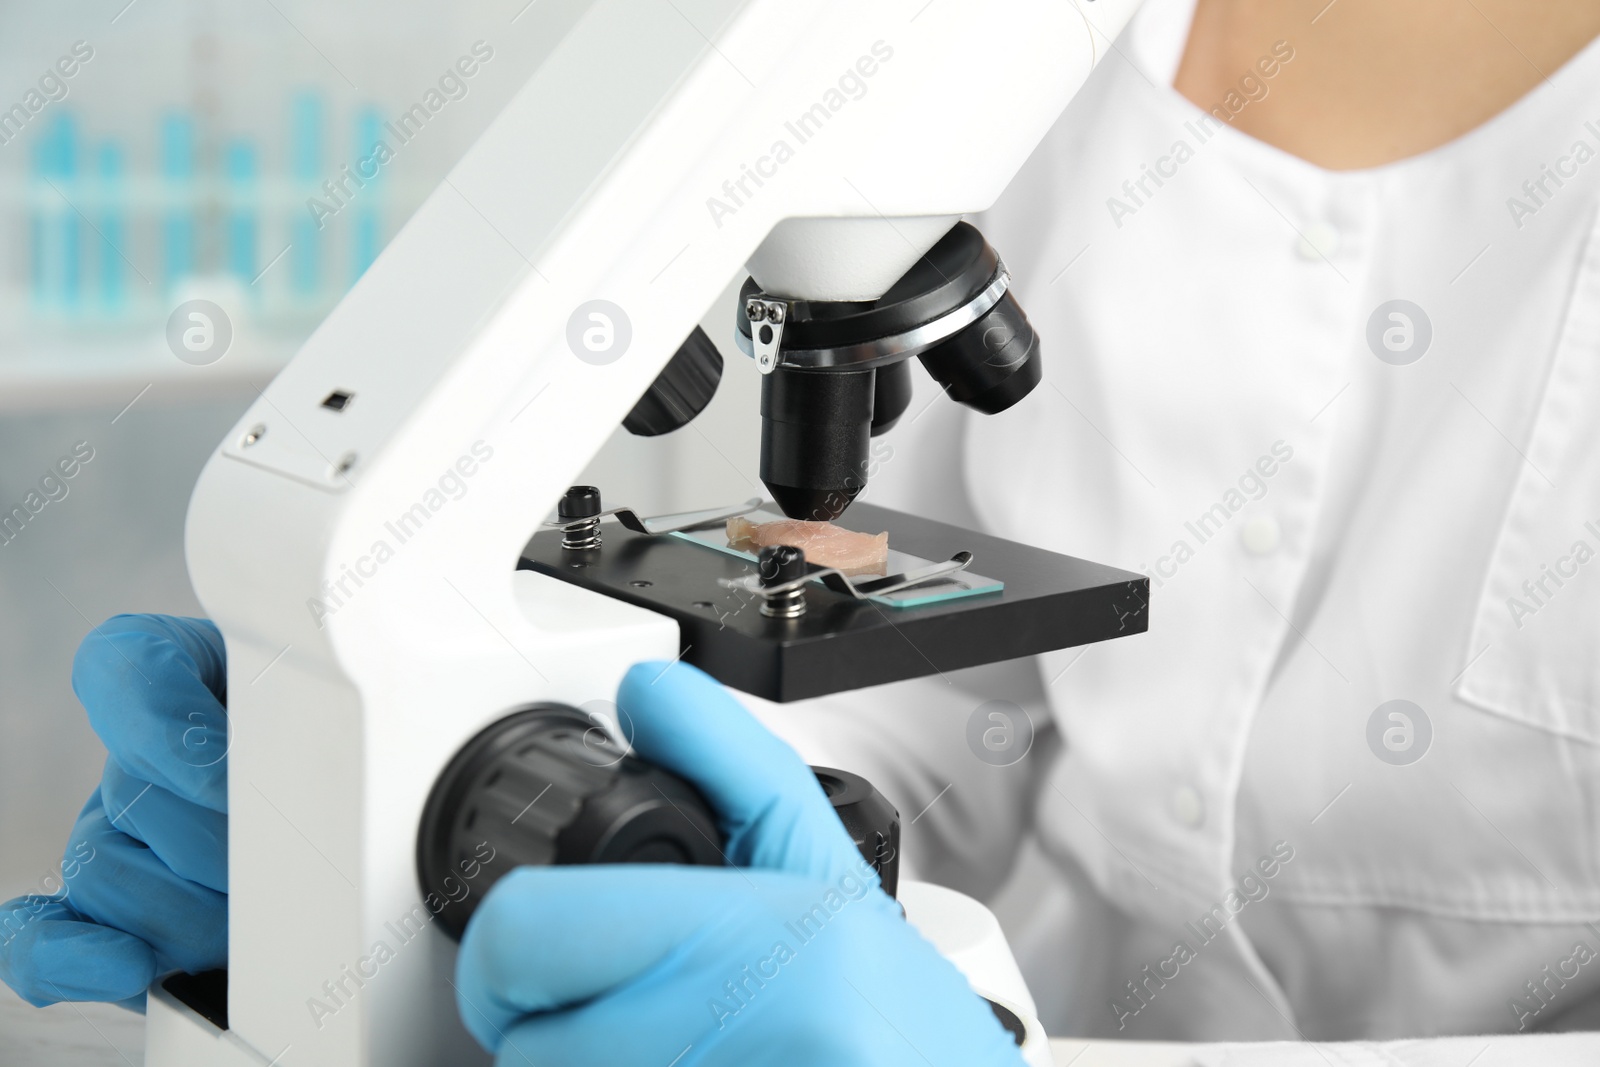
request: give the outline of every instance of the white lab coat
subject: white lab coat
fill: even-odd
[[[1600,998],[1600,189],[1600,43],[1484,127],[1431,153],[1372,170],[1330,174],[1214,122],[1170,88],[1193,0],[1151,0],[994,210],[977,221],[1015,275],[1018,297],[1042,336],[1045,382],[1011,412],[982,417],[941,399],[925,378],[865,499],[1152,575],[1148,634],[759,713],[810,759],[867,773],[908,820],[903,859],[915,873],[996,901],[1052,1033],[1194,1040],[1346,1040],[1533,1030]],[[1037,729],[1031,752],[1008,768],[978,760],[966,740],[975,708],[999,699],[1023,708]],[[1421,316],[1373,314],[1393,299],[1420,307],[1432,334],[1420,359]],[[1265,92],[1295,72],[1282,54]]]

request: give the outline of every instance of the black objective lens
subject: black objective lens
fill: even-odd
[[[877,437],[893,428],[908,407],[912,396],[913,386],[909,361],[903,360],[896,363],[881,366],[876,369],[873,416],[871,426],[871,436]]]
[[[762,479],[783,511],[792,518],[830,521],[842,514],[867,483],[870,437],[889,431],[908,408],[912,389],[908,358],[867,370],[849,370],[866,346],[868,359],[895,359],[898,352],[915,353],[950,398],[989,415],[1011,407],[1039,385],[1042,367],[1037,336],[1009,289],[979,319],[924,350],[915,336],[946,317],[974,306],[1002,282],[1004,268],[996,252],[971,225],[958,222],[880,298],[868,302],[788,300],[782,345],[790,357],[763,381]],[[735,325],[750,352],[768,323],[749,320],[750,301],[766,296],[753,277],[743,285]]]
[[[789,518],[828,522],[839,517],[866,484],[876,385],[876,371],[808,371],[780,368],[763,377],[761,404],[762,427],[760,476],[777,504]]]
[[[990,311],[963,330],[920,355],[921,362],[950,398],[986,414],[1002,412],[1028,395],[1041,379],[1042,364],[1038,357],[1039,341],[1024,312],[1008,290]]]

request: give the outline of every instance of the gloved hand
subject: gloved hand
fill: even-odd
[[[683,664],[645,663],[630,670],[617,698],[639,755],[695,783],[720,818],[731,868],[628,865],[518,869],[496,883],[467,927],[458,963],[458,1001],[465,1024],[501,1065],[783,1065],[787,1067],[1020,1065],[1020,1052],[962,975],[906,923],[852,843],[808,767],[708,676]]]
[[[0,978],[28,1002],[38,1007],[61,1000],[118,1002],[142,1010],[145,990],[159,974],[176,969],[193,972],[225,966],[227,946],[226,726],[224,648],[219,631],[206,620],[124,614],[108,620],[85,637],[74,660],[72,686],[109,753],[101,783],[85,805],[71,834],[61,871],[63,887],[50,895],[34,894],[0,904]]]

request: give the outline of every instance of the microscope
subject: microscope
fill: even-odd
[[[956,402],[1000,417],[1039,382],[1042,354],[998,255],[962,217],[991,206],[1120,32],[1139,0],[819,0],[549,0],[527,10],[549,44],[539,69],[217,448],[196,485],[185,532],[191,581],[228,647],[230,928],[228,971],[162,979],[149,994],[146,1061],[152,1067],[425,1067],[489,1063],[458,1020],[452,980],[459,931],[489,885],[517,863],[715,861],[716,823],[690,786],[637,759],[605,709],[632,663],[683,658],[739,691],[784,703],[1122,636],[1147,628],[1145,577],[855,501],[872,472],[872,441],[905,413],[916,363]],[[650,518],[575,481],[618,424],[650,437],[688,424],[715,392],[723,358],[696,325],[730,282],[744,276],[731,337],[762,373],[761,477],[772,500]],[[816,769],[842,820],[916,928],[961,968],[1036,1065],[1051,1062],[1029,993],[992,914],[954,891],[897,879],[894,807],[854,774]],[[810,519],[890,535],[887,574],[871,578],[817,566],[792,548],[734,551],[718,527],[729,517]],[[538,782],[567,794],[560,819],[508,820]]]

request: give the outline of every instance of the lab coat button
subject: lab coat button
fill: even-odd
[[[1171,808],[1173,816],[1184,826],[1191,829],[1198,829],[1204,822],[1204,803],[1199,793],[1192,786],[1184,785],[1174,790],[1171,799]]]
[[[1340,234],[1336,228],[1326,222],[1315,222],[1305,227],[1297,243],[1297,249],[1300,256],[1307,260],[1319,260],[1332,257],[1337,251],[1340,243]]]
[[[1246,550],[1255,555],[1266,555],[1275,551],[1280,542],[1281,528],[1273,515],[1259,514],[1248,517],[1241,529],[1241,539]]]

